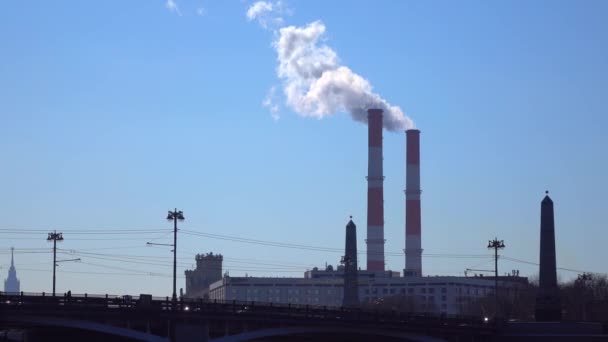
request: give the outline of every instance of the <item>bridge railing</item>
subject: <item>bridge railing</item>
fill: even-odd
[[[220,317],[250,316],[255,317],[272,317],[328,321],[351,322],[373,322],[377,324],[403,324],[429,326],[443,325],[454,326],[488,327],[480,317],[451,316],[390,311],[372,311],[359,308],[341,308],[301,304],[300,305],[267,303],[244,301],[223,301],[188,298],[181,298],[174,304],[169,297],[153,297],[144,295],[137,297],[125,295],[73,294],[69,293],[53,296],[46,293],[29,293],[25,292],[15,293],[0,292],[0,308],[21,309],[36,309],[79,308],[109,310],[115,309],[126,310],[150,310],[173,313],[183,315],[210,314]]]

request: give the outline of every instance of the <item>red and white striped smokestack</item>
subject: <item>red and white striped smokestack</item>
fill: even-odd
[[[422,276],[422,268],[421,257],[422,253],[421,242],[421,208],[420,169],[420,131],[415,129],[406,130],[406,188],[405,192],[406,202],[405,206],[406,214],[406,224],[405,229],[406,233],[405,248],[405,265],[404,276]]]
[[[384,271],[385,266],[384,255],[384,221],[383,198],[383,160],[382,147],[383,119],[382,121],[383,111],[380,109],[368,109],[368,140],[369,144],[368,157],[368,194],[367,199],[368,203],[367,210],[367,270],[372,271]]]

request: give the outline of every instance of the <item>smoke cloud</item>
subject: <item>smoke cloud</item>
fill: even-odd
[[[177,14],[177,15],[182,16],[181,12],[178,5],[177,4],[174,0],[167,0],[165,4],[165,6],[169,11],[174,12]]]
[[[284,22],[282,15],[286,11],[288,15],[290,11],[282,1],[270,2],[272,1],[257,1],[248,8],[246,16],[249,21],[255,20],[265,29],[273,28],[282,26]]]
[[[400,108],[389,103],[379,95],[373,92],[372,87],[368,80],[355,73],[348,67],[341,65],[336,52],[329,47],[320,43],[326,29],[325,25],[320,20],[301,27],[290,26],[279,29],[277,38],[273,45],[277,53],[278,64],[277,75],[283,81],[284,93],[286,97],[286,104],[300,115],[321,118],[340,112],[348,112],[354,120],[367,124],[367,108],[379,108],[384,110],[383,123],[386,129],[392,131],[400,131],[414,127],[413,121],[405,115]]]

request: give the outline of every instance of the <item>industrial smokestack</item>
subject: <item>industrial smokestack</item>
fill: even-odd
[[[368,141],[369,145],[368,154],[368,175],[367,179],[368,183],[367,206],[367,270],[372,271],[384,271],[385,264],[384,259],[384,221],[383,198],[383,156],[382,152],[383,114],[383,109],[368,109]]]
[[[406,188],[405,193],[406,201],[405,205],[406,215],[406,224],[405,229],[406,233],[405,246],[405,263],[404,276],[422,276],[422,268],[421,257],[422,253],[421,242],[421,204],[420,200],[421,196],[420,181],[420,131],[415,129],[406,130],[406,142],[407,146],[406,153]]]

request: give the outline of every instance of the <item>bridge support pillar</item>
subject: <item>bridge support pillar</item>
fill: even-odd
[[[193,323],[185,323],[177,322],[175,326],[175,342],[209,342],[209,327],[207,323],[201,323],[197,324]]]

